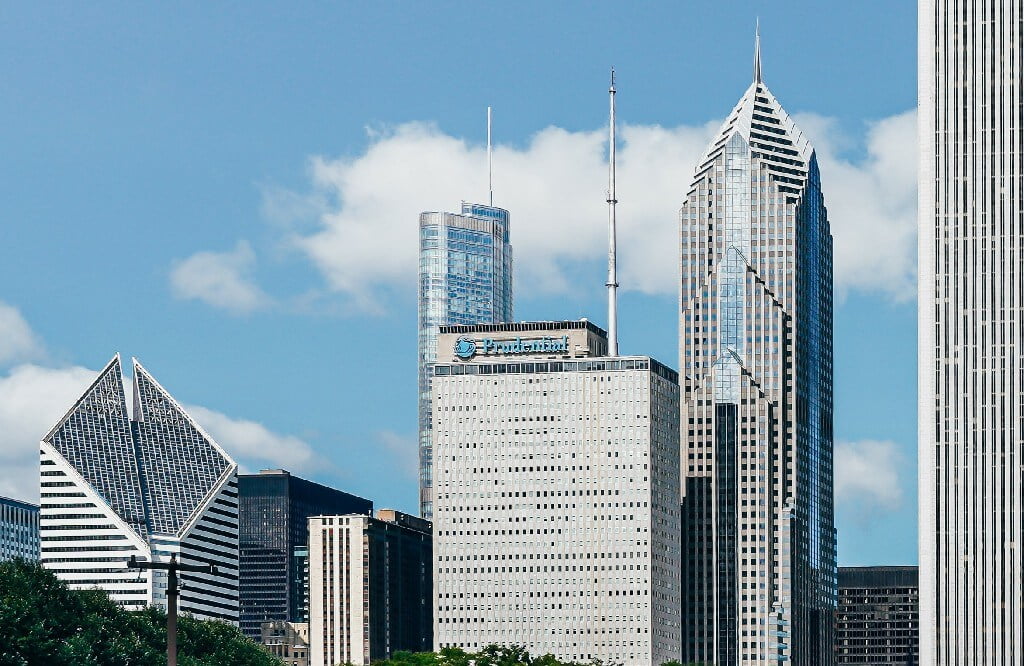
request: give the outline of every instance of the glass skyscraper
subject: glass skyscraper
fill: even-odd
[[[801,666],[821,666],[833,663],[832,623],[836,600],[836,537],[833,506],[832,242],[814,149],[762,81],[759,48],[755,52],[754,79],[701,158],[681,211],[680,383],[684,490],[682,523],[682,661],[735,665],[795,664]]]
[[[512,279],[512,248],[509,241],[509,213],[505,209],[463,202],[461,214],[442,212],[425,212],[420,215],[419,226],[418,353],[418,390],[420,497],[421,516],[429,519],[432,514],[432,450],[430,390],[431,382],[431,365],[436,359],[436,342],[439,325],[511,322],[513,314]]]
[[[238,516],[236,464],[137,361],[133,361],[133,410],[128,411],[119,356],[115,356],[69,411],[40,442],[40,532],[42,565],[75,589],[101,588],[117,604],[132,609],[166,605],[167,571],[126,569],[128,559],[166,562],[175,555],[182,564],[215,564],[213,573],[181,572],[180,610],[205,619],[238,621]]]
[[[32,504],[0,496],[0,561],[18,558],[37,561],[39,557],[39,506]]]
[[[262,623],[275,621],[308,622],[308,550],[309,540],[308,517],[326,514],[368,514],[372,512],[372,501],[293,476],[285,470],[264,470],[257,474],[238,476],[239,510],[239,568],[240,624],[243,632],[255,640],[260,639]]]
[[[1008,666],[1024,664],[1024,332],[1024,114],[1024,7],[1019,0],[920,0],[919,5],[919,327],[919,534],[921,663],[928,666]]]

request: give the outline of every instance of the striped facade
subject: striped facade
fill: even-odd
[[[1024,609],[1021,602],[1024,571],[1024,341],[1024,164],[1024,69],[1024,4],[1019,0],[923,0],[919,1],[919,462],[921,663],[930,666],[1010,666],[1024,663]]]
[[[0,496],[0,562],[17,558],[35,561],[39,559],[39,506],[32,504]]]
[[[202,618],[238,622],[238,537],[237,466],[137,361],[133,361],[134,406],[129,414],[123,388],[120,357],[115,357],[65,416],[40,442],[40,520],[41,564],[76,589],[100,588],[119,604],[130,609],[166,605],[167,572],[130,570],[125,565],[132,555],[143,561],[169,561],[174,554],[182,564],[215,564],[215,573],[181,573],[180,610]]]

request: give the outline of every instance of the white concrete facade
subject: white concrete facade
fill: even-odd
[[[434,648],[457,646],[474,651],[491,644],[522,644],[534,654],[581,661],[594,659],[640,666],[662,663],[679,657],[679,478],[678,379],[675,372],[646,357],[573,358],[574,352],[526,353],[514,350],[499,357],[479,356],[468,362],[453,361],[436,365],[433,386],[435,467],[434,544]],[[523,341],[518,350],[529,349],[529,340],[563,337],[565,330],[532,330],[517,324],[495,328],[488,338]],[[439,350],[438,358],[449,357],[449,349]],[[474,326],[468,337],[485,332]]]
[[[1021,143],[1024,46],[1024,6],[1017,0],[920,0],[919,5],[919,513],[921,665],[929,666],[1006,666],[1024,664],[1024,609],[1022,605],[1024,530],[1024,253],[1024,186]]]

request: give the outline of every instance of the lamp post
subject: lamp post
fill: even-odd
[[[176,638],[177,628],[178,571],[210,573],[216,573],[216,568],[213,564],[197,565],[191,565],[178,563],[176,554],[172,554],[170,562],[148,562],[138,561],[135,555],[132,555],[128,563],[128,568],[143,570],[168,570],[167,605],[167,666],[177,666],[177,642]]]

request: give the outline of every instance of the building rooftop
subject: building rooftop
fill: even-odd
[[[440,325],[440,333],[445,334],[478,333],[548,331],[557,330],[573,330],[586,329],[606,339],[608,332],[585,319],[562,321],[542,321],[463,325]]]

